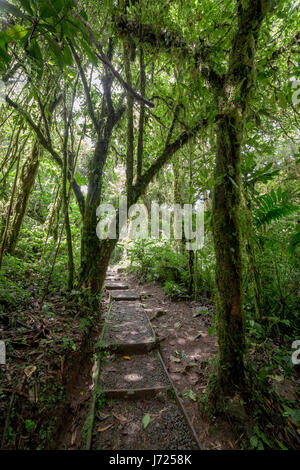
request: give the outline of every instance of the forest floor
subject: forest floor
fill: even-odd
[[[44,448],[79,449],[84,447],[82,435],[92,393],[92,380],[94,360],[94,346],[100,334],[103,323],[97,316],[89,314],[81,304],[79,297],[75,295],[73,300],[59,292],[49,294],[41,311],[38,300],[40,295],[39,279],[33,275],[28,283],[28,288],[32,294],[30,299],[11,312],[9,324],[4,325],[1,338],[7,342],[7,364],[0,367],[1,382],[0,395],[0,408],[1,448],[10,449],[40,449]],[[135,276],[122,274],[122,279],[126,280],[130,287],[141,296],[143,306],[161,342],[161,353],[177,391],[183,399],[186,410],[200,440],[206,449],[227,449],[238,448],[236,437],[231,431],[229,423],[218,421],[212,424],[210,418],[200,413],[197,397],[205,391],[210,368],[209,360],[217,352],[215,336],[208,333],[211,323],[213,307],[207,303],[189,302],[185,301],[173,302],[167,297],[157,283],[139,284]],[[105,316],[108,306],[108,298],[104,295],[101,315]],[[167,413],[163,419],[168,419]]]
[[[209,335],[214,308],[211,304],[185,301],[175,302],[169,299],[158,284],[152,282],[140,284],[134,275],[116,274],[117,281],[128,285],[129,290],[141,298],[143,309],[155,330],[159,340],[162,357],[175,387],[184,404],[185,409],[201,444],[206,449],[239,449],[239,444],[236,434],[229,422],[220,420],[212,422],[209,416],[199,410],[198,397],[205,392],[211,368],[210,361],[217,351],[215,334]],[[175,402],[163,390],[156,395],[145,398],[143,393],[140,399],[109,399],[96,405],[95,419],[92,448],[113,449],[171,449],[175,448],[188,449],[194,448],[195,444],[192,438],[188,437],[189,432]],[[134,377],[134,383],[127,382],[126,388],[149,388],[154,383],[159,387],[166,385],[163,371],[155,358],[155,353],[119,356],[112,353],[106,356],[106,362],[100,375],[100,382],[115,390],[124,386],[124,377]],[[87,400],[82,407],[75,393],[72,409],[81,407],[81,413],[74,419],[65,421],[56,444],[57,448],[79,449],[84,447],[84,414],[88,414]],[[146,340],[148,332],[133,331],[136,344]],[[150,414],[152,423],[144,430],[142,422],[147,409]],[[103,317],[108,315],[109,303],[108,292],[103,301]],[[119,339],[126,337],[126,333],[121,327],[120,332],[114,333]],[[92,388],[90,384],[81,393],[84,398]],[[134,302],[128,301],[129,306],[134,309]],[[118,317],[120,325],[125,320]]]
[[[101,330],[101,323],[96,315],[91,314],[78,294],[66,296],[63,292],[52,289],[46,298],[41,310],[40,299],[42,294],[40,277],[37,273],[30,271],[22,283],[23,292],[28,292],[29,296],[21,300],[16,295],[17,303],[5,305],[6,314],[0,318],[1,322],[0,338],[6,341],[6,365],[0,365],[0,448],[5,449],[22,449],[29,450],[50,448],[56,445],[56,436],[67,417],[73,419],[80,414],[79,397],[82,405],[89,399],[88,387],[91,383],[90,370],[92,366],[93,345]]]
[[[198,398],[205,393],[212,365],[211,361],[217,353],[217,339],[214,333],[210,334],[215,307],[206,299],[201,302],[191,301],[172,301],[164,292],[158,283],[152,282],[140,284],[137,276],[127,275],[127,281],[129,286],[141,295],[143,305],[161,343],[161,353],[175,387],[183,401],[187,412],[200,441],[206,449],[236,449],[240,446],[229,422],[219,420],[214,422],[204,413],[200,411]]]
[[[72,296],[54,291],[47,296],[43,308],[39,307],[40,287],[39,278],[29,275],[28,287],[31,297],[11,311],[8,316],[2,318],[1,339],[5,339],[7,346],[7,364],[0,366],[0,409],[1,449],[83,449],[85,444],[84,430],[93,391],[93,375],[95,371],[95,349],[110,305],[107,291],[102,300],[102,320],[97,313],[91,313],[85,306],[78,292]],[[162,358],[172,381],[184,404],[186,411],[199,440],[205,449],[238,449],[247,447],[244,433],[237,432],[236,422],[207,415],[199,404],[199,397],[204,396],[217,351],[217,341],[213,330],[214,306],[209,300],[195,301],[172,301],[156,282],[142,282],[134,275],[122,273],[115,275],[140,297],[143,310],[148,317],[158,337]],[[102,448],[118,448],[122,435],[137,435],[129,414],[142,423],[145,403],[141,399],[134,408],[130,401],[114,402],[103,402],[96,419],[97,431],[101,437],[108,435],[106,443],[101,441]],[[191,446],[186,439],[186,431],[176,407],[162,391],[159,400],[148,401],[154,423],[152,438],[154,445],[157,434],[155,426],[163,426],[172,418],[178,429],[179,439],[183,448]],[[104,378],[113,384],[112,373],[120,366],[124,374],[130,374],[143,363],[149,374],[145,374],[140,386],[145,388],[155,380],[160,387],[165,386],[164,378],[154,363],[156,359],[150,355],[141,356],[141,362],[136,364],[133,356],[121,359],[122,364],[112,355],[108,359],[110,369]],[[279,436],[295,440],[290,448],[297,448],[297,422],[290,417],[287,422],[282,419],[280,410],[275,413],[274,399],[263,399],[269,411],[265,416],[265,425],[274,428]],[[278,382],[277,375],[274,380],[277,395],[291,403],[297,400],[295,382]],[[161,436],[161,444],[167,449],[174,436]],[[145,442],[137,441],[131,448],[144,448]],[[140,439],[146,439],[146,434],[140,433]],[[148,436],[152,428],[148,426]]]

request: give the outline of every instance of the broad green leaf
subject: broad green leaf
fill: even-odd
[[[196,394],[192,391],[194,390],[189,389],[189,390],[184,391],[182,395],[184,399],[185,398],[189,398],[193,401],[196,401]]]
[[[145,430],[149,424],[151,420],[150,414],[148,413],[146,413],[143,418],[142,421],[144,428]]]
[[[209,336],[213,335],[215,331],[215,326],[213,325],[209,328],[208,332]]]
[[[87,56],[91,62],[95,65],[97,65],[98,61],[97,57],[90,47],[86,42],[85,40],[82,40],[81,45],[84,51],[86,52]]]
[[[19,40],[24,38],[28,33],[30,29],[17,25],[16,24],[13,28],[9,28],[0,32],[0,38],[1,38],[6,42],[15,42]]]

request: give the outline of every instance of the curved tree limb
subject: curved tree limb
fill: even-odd
[[[95,115],[94,110],[94,109],[91,97],[90,88],[87,81],[85,74],[82,67],[81,61],[71,41],[68,39],[67,41],[75,59],[81,78],[83,85],[87,102],[87,103],[89,114],[93,123],[96,133],[99,133],[99,124]]]
[[[132,187],[133,193],[133,197],[134,203],[143,194],[146,189],[148,185],[165,164],[169,161],[174,154],[188,142],[195,137],[199,130],[206,128],[210,122],[208,119],[204,118],[199,120],[196,125],[189,130],[185,131],[175,140],[171,143],[166,143],[165,147],[163,151],[159,157],[152,163],[148,170],[137,180],[136,184]],[[219,118],[217,116],[216,120]]]
[[[115,15],[115,24],[120,33],[124,35],[138,38],[140,42],[151,44],[154,48],[164,49],[168,51],[177,51],[192,59],[201,66],[200,72],[204,78],[219,88],[222,83],[222,76],[217,73],[214,69],[213,64],[210,58],[212,48],[201,38],[196,46],[189,45],[178,32],[170,31],[165,28],[161,28],[157,30],[151,24],[142,24],[137,17],[133,22],[124,15]]]
[[[51,144],[46,138],[41,130],[33,121],[29,114],[21,106],[6,95],[5,98],[6,102],[12,107],[21,115],[23,116],[28,124],[35,133],[41,145],[48,151],[60,168],[63,168],[63,162],[57,151],[53,148]],[[82,215],[84,212],[85,200],[80,187],[74,179],[72,181],[70,171],[68,174],[68,178],[72,183],[72,188],[78,203],[79,209]]]
[[[88,24],[77,12],[73,11],[73,15],[85,26],[89,34],[91,42],[93,43],[96,48],[97,52],[96,54],[99,59],[110,69],[113,74],[117,79],[124,89],[132,95],[136,101],[141,102],[150,107],[154,107],[153,103],[142,96],[137,92],[123,79],[119,73],[114,67],[104,52],[101,45],[97,40],[91,28]]]

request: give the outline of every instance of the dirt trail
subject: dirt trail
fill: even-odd
[[[144,450],[148,449],[163,450],[191,450],[200,447],[206,449],[237,449],[238,445],[231,430],[230,424],[218,420],[213,425],[208,416],[200,412],[198,398],[205,392],[211,367],[210,363],[217,351],[215,334],[209,334],[214,312],[213,306],[207,301],[201,303],[184,301],[174,302],[167,297],[156,283],[139,283],[135,277],[110,269],[107,274],[104,301],[104,324],[100,338],[96,342],[97,362],[89,367],[89,375],[94,375],[93,384],[86,380],[86,389],[81,388],[79,398],[75,392],[72,407],[78,410],[78,403],[84,402],[84,406],[80,406],[80,412],[72,426],[67,425],[62,429],[58,448],[71,449],[88,448],[95,449],[122,450]]]
[[[109,296],[109,306],[100,342],[99,378],[95,386],[97,388],[91,442],[91,449],[128,449],[187,450],[202,447],[198,440],[192,425],[182,409],[182,402],[177,395],[158,350],[159,343],[141,301],[141,295],[119,279],[115,272],[109,271],[106,283],[106,290]]]

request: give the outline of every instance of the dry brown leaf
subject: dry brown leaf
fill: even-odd
[[[27,378],[29,378],[33,375],[37,368],[36,366],[27,366],[24,370],[24,372]]]
[[[128,418],[125,417],[121,415],[118,415],[114,413],[112,413],[114,417],[122,423],[126,423],[129,422]]]
[[[151,412],[151,417],[153,418],[160,417],[162,414],[163,413],[168,410],[168,408],[165,408],[161,409],[158,413],[152,414]]]
[[[113,423],[111,424],[110,424],[102,428],[98,427],[97,432],[103,432],[109,429],[114,426],[114,423]]]
[[[71,445],[75,445],[74,444],[76,440],[77,432],[77,427],[74,432],[72,434],[71,441]]]

